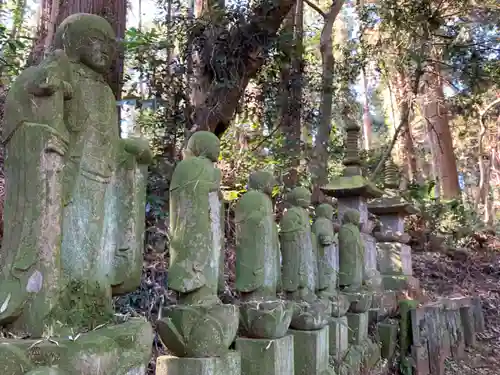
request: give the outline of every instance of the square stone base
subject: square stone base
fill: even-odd
[[[352,345],[360,345],[365,342],[368,337],[369,312],[365,312],[363,313],[347,313],[349,332],[348,336],[349,338],[349,343]]]
[[[327,326],[319,330],[311,331],[288,330],[289,332],[294,338],[294,375],[321,375],[328,370],[329,360],[329,327]]]
[[[348,320],[346,316],[336,318],[331,318],[329,325],[329,353],[336,361],[340,361],[347,351],[349,344],[349,340],[348,336],[349,332]]]
[[[157,358],[156,371],[156,375],[241,375],[241,360],[240,353],[233,351],[222,357],[196,358],[184,358],[172,356],[161,356]]]
[[[290,335],[277,339],[262,339],[236,338],[236,349],[241,355],[241,375],[280,375],[285,374],[290,375],[294,375],[294,338]]]
[[[382,274],[412,276],[411,246],[397,242],[380,242],[376,244],[378,268]]]

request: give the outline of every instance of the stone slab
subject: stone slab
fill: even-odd
[[[376,244],[378,268],[383,275],[399,275],[412,276],[412,270],[411,247],[408,245],[396,242],[380,242]]]
[[[390,360],[393,358],[397,346],[398,336],[398,331],[399,327],[397,322],[383,322],[377,324],[377,332],[378,338],[381,344],[381,357]]]
[[[277,339],[260,339],[236,338],[236,349],[241,355],[241,375],[276,375],[287,374],[294,375],[294,338],[290,335]]]
[[[404,217],[403,215],[393,214],[394,215],[388,214],[379,215],[380,222],[383,232],[401,233],[405,233],[405,228]]]
[[[377,251],[376,242],[375,238],[371,235],[366,233],[361,232],[361,236],[363,240],[365,245],[364,262],[364,269],[365,275],[369,275],[374,273],[377,269]]]
[[[374,293],[373,295],[371,309],[369,310],[370,318],[370,322],[379,322],[392,315],[397,311],[398,304],[396,292],[388,290],[387,291]]]
[[[482,308],[482,304],[480,299],[479,297],[475,297],[471,299],[471,300],[473,311],[474,318],[475,322],[475,329],[477,333],[479,333],[484,332],[485,328],[485,324],[484,315]]]
[[[413,360],[414,375],[430,375],[429,358],[428,347],[426,346],[413,345],[411,348],[411,352]]]
[[[45,367],[58,367],[63,373],[85,375],[106,375],[110,374],[123,375],[144,375],[151,356],[151,347],[154,337],[151,325],[143,319],[137,319],[133,318],[121,324],[107,326],[81,335],[72,340],[65,338],[56,338],[52,341],[28,339],[4,340],[0,343],[0,369],[4,374],[21,375],[30,370],[35,370]],[[23,369],[20,373],[19,367]]]
[[[385,290],[399,291],[408,290],[417,290],[420,284],[419,280],[412,276],[398,275],[382,275],[382,284]]]
[[[294,338],[294,363],[295,375],[322,375],[329,370],[329,327],[327,326],[319,330],[309,331],[288,330],[289,332]]]
[[[451,353],[454,358],[460,359],[465,356],[465,347],[464,330],[460,313],[460,306],[468,304],[468,299],[464,298],[450,298],[443,301],[444,309],[443,313],[445,321],[445,326],[450,338],[450,345]]]
[[[343,215],[346,211],[350,209],[354,209],[360,212],[360,224],[362,225],[368,222],[368,212],[367,201],[365,197],[359,196],[354,196],[350,197],[346,197],[338,198],[337,204],[338,210],[338,218],[341,223],[342,221]]]
[[[348,324],[349,328],[349,343],[352,345],[361,345],[368,337],[368,331],[369,315],[367,311],[363,313],[347,313]]]
[[[227,353],[225,356],[204,358],[184,358],[173,356],[161,356],[157,358],[156,367],[156,375],[241,375],[241,360],[240,353],[233,351]]]
[[[347,315],[339,318],[331,318],[329,325],[329,353],[336,361],[340,361],[347,351],[349,346],[349,329]]]
[[[462,324],[464,331],[464,337],[465,345],[469,347],[473,347],[477,345],[476,338],[476,332],[475,321],[473,312],[473,308],[470,304],[469,306],[464,306],[460,307],[460,315]]]

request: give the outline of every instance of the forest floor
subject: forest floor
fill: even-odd
[[[465,296],[478,295],[481,299],[485,316],[486,328],[485,332],[478,334],[478,342],[477,347],[467,351],[467,356],[462,360],[446,360],[446,375],[500,375],[500,240],[490,235],[481,245],[474,248],[462,249],[458,251],[451,251],[447,254],[431,252],[423,253],[413,253],[412,257],[414,274],[419,280],[424,293],[431,300],[445,296]]]

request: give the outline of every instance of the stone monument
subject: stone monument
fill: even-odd
[[[228,350],[237,333],[239,318],[239,310],[236,306],[222,304],[217,295],[221,256],[221,233],[222,229],[219,194],[220,174],[214,166],[220,151],[219,139],[212,133],[205,131],[200,131],[193,134],[189,139],[183,160],[177,165],[172,176],[170,187],[170,251],[169,288],[177,292],[179,296],[179,304],[168,307],[163,310],[163,317],[157,321],[157,330],[162,342],[175,356],[162,356],[157,359],[157,375],[215,374],[240,375],[240,353]]]
[[[378,240],[377,247],[378,268],[382,274],[383,285],[386,290],[399,290],[418,287],[418,280],[412,276],[411,248],[408,244],[410,239],[409,235],[405,233],[404,222],[405,217],[411,215],[418,213],[417,209],[403,198],[400,195],[398,191],[399,185],[398,169],[390,156],[385,164],[384,179],[385,191],[384,195],[380,198],[370,201],[368,208],[371,213],[378,215],[380,222],[380,228],[376,229],[375,236]]]
[[[99,16],[88,14],[74,14],[62,22],[54,36],[55,50],[40,65],[27,68],[13,84],[6,99],[3,139],[6,148],[5,171],[6,179],[5,228],[2,246],[0,290],[0,324],[17,336],[30,337],[26,340],[1,340],[0,368],[13,375],[31,373],[84,374],[144,374],[149,360],[153,335],[150,325],[142,319],[131,319],[118,325],[113,316],[111,295],[133,291],[139,286],[141,278],[147,165],[153,159],[147,141],[139,138],[120,139],[115,98],[104,78],[112,63],[115,49],[115,35],[109,23]]]
[[[270,375],[293,374],[293,337],[287,333],[292,318],[293,306],[285,301],[279,300],[276,295],[281,270],[279,244],[271,195],[276,182],[272,174],[264,171],[252,172],[249,178],[248,191],[237,203],[235,207],[236,249],[236,288],[240,293],[240,327],[242,336],[236,340],[236,348],[242,355],[242,375]]]
[[[344,160],[345,169],[343,175],[334,179],[329,183],[321,188],[326,195],[336,197],[338,204],[338,216],[342,224],[339,233],[339,284],[342,291],[351,303],[347,315],[349,330],[349,341],[350,347],[344,359],[353,366],[357,366],[351,362],[370,360],[377,360],[376,346],[368,337],[369,310],[373,300],[373,295],[380,287],[381,282],[379,273],[377,269],[375,247],[367,245],[363,240],[361,232],[369,233],[373,226],[368,217],[367,202],[369,198],[379,197],[383,194],[362,173],[359,151],[359,139],[360,127],[351,119],[347,118],[348,123],[346,129],[347,134],[346,153]],[[359,356],[359,351],[365,354]]]
[[[287,201],[291,206],[284,214],[280,223],[280,237],[282,257],[282,283],[287,299],[295,303],[294,314],[292,318],[290,331],[294,337],[294,349],[295,375],[315,375],[328,373],[328,318],[329,306],[319,299],[315,293],[317,277],[317,264],[315,242],[312,235],[309,215],[307,210],[311,202],[311,193],[307,188],[297,187],[287,197]]]

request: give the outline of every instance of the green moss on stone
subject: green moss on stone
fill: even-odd
[[[114,314],[110,302],[110,297],[102,292],[102,290],[97,283],[72,280],[62,292],[57,306],[50,312],[49,319],[53,322],[59,322],[64,326],[70,327],[76,329],[91,330],[100,325],[111,322]]]
[[[189,138],[187,146],[184,152],[184,157],[194,156],[198,156],[205,157],[214,162],[218,160],[220,149],[220,141],[216,135],[208,131],[198,131]]]

